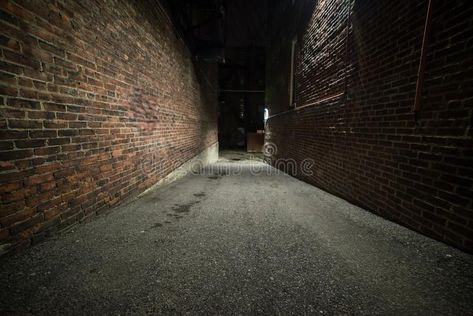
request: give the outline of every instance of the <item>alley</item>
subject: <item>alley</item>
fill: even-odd
[[[473,311],[473,260],[472,256],[382,219],[345,201],[280,172],[259,160],[232,155],[222,159],[200,172],[148,193],[86,223],[73,226],[72,230],[57,236],[15,255],[2,258],[0,274],[0,311],[16,314],[161,314],[369,314],[397,315],[402,314],[430,315],[437,314],[463,315]]]

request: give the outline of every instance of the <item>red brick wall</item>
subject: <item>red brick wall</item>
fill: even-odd
[[[216,80],[216,65],[196,64],[181,40],[176,37],[172,24],[163,11],[142,1],[111,0],[91,1],[2,1],[0,5],[0,194],[0,252],[39,240],[51,232],[87,218],[94,214],[146,189],[177,167],[217,141],[215,84]]]
[[[278,91],[288,89],[276,75],[277,70],[286,67],[290,39],[294,34],[287,33],[273,38],[273,46],[268,52],[268,91],[267,102],[272,116],[267,123],[267,141],[277,144],[278,151],[271,160],[292,158],[299,162],[309,157],[315,161],[312,175],[297,173],[298,177],[325,190],[383,216],[429,236],[466,250],[473,251],[473,143],[472,135],[473,79],[473,7],[470,1],[447,1],[433,0],[433,20],[425,74],[425,84],[422,94],[422,107],[417,122],[411,109],[414,99],[422,38],[428,1],[414,1],[366,0],[362,1],[326,0],[319,2],[313,10],[309,23],[303,28],[296,78],[296,106],[310,105],[293,111],[289,108],[287,98],[277,98]],[[292,11],[305,9],[297,6]]]

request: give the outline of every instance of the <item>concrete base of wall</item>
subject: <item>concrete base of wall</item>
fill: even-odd
[[[207,148],[199,154],[185,163],[165,177],[139,195],[140,197],[151,191],[155,190],[159,188],[177,180],[183,177],[192,172],[198,172],[204,167],[208,165],[217,161],[219,157],[219,144],[217,141],[216,143]]]

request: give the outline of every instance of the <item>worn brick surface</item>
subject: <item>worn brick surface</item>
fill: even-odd
[[[306,2],[283,10],[274,9],[273,24],[277,26],[268,55],[268,87],[267,102],[272,116],[267,123],[267,141],[276,143],[278,151],[271,158],[274,164],[278,159],[293,159],[300,164],[306,157],[315,161],[312,175],[297,173],[300,178],[372,211],[432,237],[473,252],[473,142],[472,138],[473,76],[473,6],[470,1],[433,1],[433,20],[422,97],[422,106],[417,122],[411,109],[414,101],[422,38],[428,1],[405,1],[371,0],[359,1],[325,0],[310,9],[310,21],[297,33],[299,26],[291,26],[291,19],[302,11],[308,11]],[[301,39],[296,67],[296,103],[299,109],[290,109],[288,104],[289,44],[295,33]]]
[[[33,240],[40,240],[51,231],[66,227],[149,187],[186,161],[217,141],[216,120],[216,65],[195,63],[183,42],[178,38],[168,17],[156,2],[115,0],[97,1],[6,1],[0,1],[0,240],[3,251],[16,245],[23,247]]]

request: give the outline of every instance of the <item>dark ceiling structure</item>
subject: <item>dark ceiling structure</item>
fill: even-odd
[[[269,0],[180,0],[166,0],[165,5],[178,30],[180,36],[184,39],[196,58],[203,60],[225,62],[225,49],[231,48],[254,47],[265,47],[267,39],[268,17],[268,10]]]

